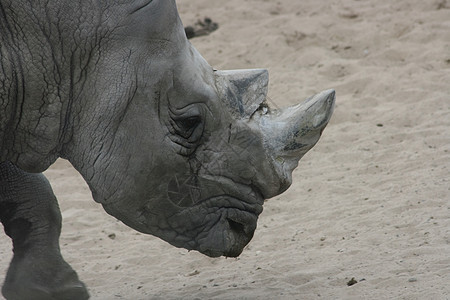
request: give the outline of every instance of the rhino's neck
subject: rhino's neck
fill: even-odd
[[[63,1],[46,6],[40,1],[29,1],[25,4],[20,1],[10,1],[0,0],[0,157],[0,161],[9,160],[28,171],[39,172],[45,170],[58,157],[63,146],[70,138],[73,122],[74,103],[79,102],[80,94],[98,55],[98,46],[102,37],[101,18],[100,13],[85,3],[82,9],[73,2]]]

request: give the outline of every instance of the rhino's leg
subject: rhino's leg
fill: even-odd
[[[49,183],[42,174],[32,174],[24,172],[8,162],[0,163],[0,219],[3,224],[5,233],[12,238],[14,255],[9,268],[2,290],[3,295],[8,299],[85,299],[90,298],[83,283],[79,281],[76,273],[64,260],[60,254],[59,239],[61,228],[61,216],[57,202]]]

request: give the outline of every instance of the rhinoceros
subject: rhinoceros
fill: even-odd
[[[99,1],[48,0],[44,1],[0,0],[0,218],[6,233],[12,239],[14,255],[1,292],[8,299],[85,299],[89,297],[86,287],[60,254],[59,238],[62,219],[56,199],[48,182],[41,173],[60,157],[68,160],[87,182],[95,200],[103,205],[106,212],[138,231],[156,236],[175,246],[198,251],[211,257],[239,255],[252,238],[264,200],[286,191],[292,181],[292,172],[299,160],[318,140],[332,113],[335,97],[334,90],[327,90],[311,97],[298,105],[284,109],[273,109],[267,104],[268,72],[264,69],[221,71],[213,69],[188,41],[174,0]]]

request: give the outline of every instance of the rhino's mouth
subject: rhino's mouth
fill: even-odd
[[[222,256],[233,257],[240,255],[244,248],[251,240],[256,229],[258,217],[263,209],[261,204],[257,203],[251,204],[230,196],[221,195],[207,200],[203,202],[206,206],[210,206],[214,210],[213,214],[216,216],[215,221],[206,228],[208,232],[205,238],[201,238],[197,240],[198,251],[212,257]]]
[[[217,195],[203,200],[192,207],[185,207],[177,214],[169,219],[172,229],[176,231],[178,235],[175,241],[168,241],[177,246],[192,250],[196,250],[211,257],[225,256],[228,257],[235,257],[239,255],[252,238],[257,225],[257,220],[259,215],[262,211],[262,198],[244,199],[228,195]]]

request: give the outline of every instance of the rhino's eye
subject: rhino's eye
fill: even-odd
[[[185,139],[190,143],[195,143],[201,136],[203,131],[202,120],[200,116],[190,116],[188,117],[179,117],[174,119],[172,123],[174,129],[174,133]]]
[[[201,118],[197,116],[192,116],[194,117],[189,117],[176,121],[178,127],[184,131],[190,131],[196,128],[201,122]]]
[[[202,138],[205,125],[204,115],[202,107],[198,105],[189,105],[185,107],[177,109],[169,106],[169,124],[170,122],[169,130],[171,134],[169,136],[172,141],[177,147],[181,146],[178,151],[180,154],[188,156],[193,153],[200,143],[201,138]]]
[[[170,123],[171,123],[173,129],[172,133],[173,133],[185,139],[189,142],[196,142],[200,137],[203,131],[203,122],[201,116],[195,115],[189,115],[187,116],[172,116]]]

